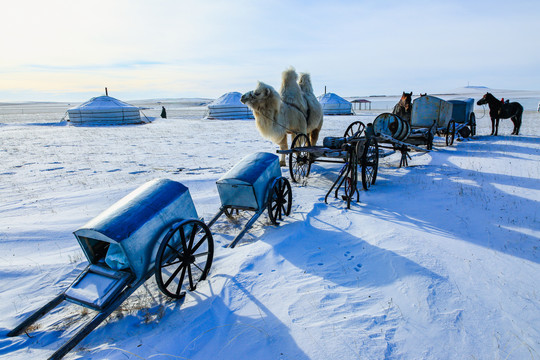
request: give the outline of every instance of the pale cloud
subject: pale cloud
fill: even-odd
[[[2,56],[0,60],[0,100],[23,93],[42,99],[61,96],[85,100],[89,89],[101,88],[106,84],[113,84],[120,92],[143,98],[155,96],[171,97],[194,96],[218,97],[222,92],[250,90],[258,79],[279,87],[280,72],[290,65],[311,73],[316,92],[321,93],[325,86],[343,95],[394,94],[404,90],[419,92],[441,91],[472,83],[499,88],[537,89],[540,82],[540,52],[536,39],[540,26],[536,19],[540,9],[540,3],[533,1],[514,1],[511,6],[505,1],[450,1],[442,3],[430,1],[271,1],[267,2],[247,1],[107,1],[97,0],[92,2],[52,0],[46,1],[20,0],[9,4],[4,21],[0,23]]]

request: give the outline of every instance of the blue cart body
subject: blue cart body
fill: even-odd
[[[120,290],[128,277],[136,282],[145,279],[154,268],[158,242],[173,224],[184,219],[197,219],[197,213],[188,188],[178,182],[166,179],[156,179],[141,186],[114,204],[73,233],[91,265],[70,287],[66,292],[66,299],[93,308],[103,308],[109,300],[115,298],[115,292]]]
[[[216,183],[222,206],[225,207],[258,211],[266,207],[269,189],[275,179],[281,176],[281,172],[279,162],[279,157],[274,154],[263,152],[256,152],[245,157],[217,181]]]
[[[453,104],[452,119],[457,123],[468,123],[470,119],[470,115],[474,110],[474,98],[455,98],[448,101]]]
[[[452,110],[453,104],[437,97],[426,95],[427,96],[422,96],[414,100],[412,105],[411,122],[411,127],[421,127],[428,128],[432,126],[435,121],[437,128],[446,128],[452,117]]]

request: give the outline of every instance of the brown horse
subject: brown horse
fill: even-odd
[[[511,118],[514,125],[512,135],[518,135],[522,121],[523,106],[517,102],[504,103],[500,100],[496,98],[490,93],[488,91],[477,103],[477,105],[481,105],[488,104],[490,111],[490,116],[492,124],[492,130],[491,135],[498,135],[499,120],[504,119]]]
[[[394,106],[392,113],[409,122],[411,121],[412,105],[412,92],[409,93],[403,92],[402,96],[398,103]]]

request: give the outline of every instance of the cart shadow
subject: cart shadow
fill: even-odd
[[[540,254],[538,250],[538,236],[533,234],[540,234],[540,224],[536,219],[536,212],[532,210],[538,208],[538,202],[530,198],[518,195],[521,191],[540,191],[539,179],[470,170],[461,168],[448,159],[456,153],[449,152],[439,152],[435,165],[427,165],[407,168],[407,175],[398,174],[390,170],[384,170],[384,180],[378,182],[366,201],[369,205],[361,210],[394,223],[405,224],[428,233],[453,237],[504,253],[538,263],[540,263]],[[495,158],[490,144],[484,148],[471,152],[467,149],[466,156],[477,156],[481,158]],[[539,150],[511,145],[512,151],[503,145],[502,150],[521,152],[530,155]],[[513,155],[501,154],[501,158],[514,159]],[[422,189],[421,194],[417,192],[419,185]],[[409,185],[415,190],[407,190]]]
[[[278,229],[269,229],[269,234],[260,240],[265,241],[266,237],[273,240],[269,242],[274,251],[309,274],[319,277],[340,286],[359,288],[371,288],[387,285],[408,276],[423,277],[439,281],[445,281],[442,276],[392,251],[375,246],[349,232],[346,224],[342,227],[324,221],[319,218],[319,213],[332,206],[321,203],[317,203],[305,216],[305,220],[287,224]]]
[[[461,143],[467,146],[467,156],[474,157],[486,156],[486,155],[496,159],[522,159],[522,157],[513,154],[521,155],[521,154],[530,156],[533,153],[540,155],[540,137],[536,137],[530,136],[525,138],[512,136],[499,136],[495,137],[491,136],[479,136],[469,141]],[[503,140],[505,144],[498,143]],[[440,150],[444,150],[443,146]]]
[[[477,135],[470,139],[473,141],[489,141],[490,143],[484,145],[493,146],[502,146],[506,148],[509,145],[494,144],[493,142],[503,141],[507,142],[518,143],[524,145],[538,145],[540,142],[540,137],[531,135],[517,135],[519,136],[511,135],[506,136],[504,135],[493,136],[491,135]]]
[[[48,348],[49,345],[56,343],[63,333],[63,331],[58,331],[51,329],[36,330],[16,337],[8,337],[7,334],[12,330],[4,328],[0,328],[0,357],[2,357],[9,354],[11,358],[18,356],[22,358],[24,354],[29,354],[28,350],[31,349],[39,350],[45,352],[49,351],[53,352],[57,348]]]
[[[281,358],[285,353],[287,358],[305,360],[310,359],[298,346],[292,337],[288,328],[260,301],[234,277],[222,274],[213,274],[209,282],[210,290],[190,293],[190,305],[173,302],[168,304],[159,322],[146,325],[152,327],[152,331],[141,329],[138,336],[142,345],[138,353],[143,358],[152,358],[157,355],[166,358],[204,359]],[[124,340],[129,341],[129,335],[125,334],[126,324],[131,328],[141,327],[140,314],[121,320],[125,323],[116,322],[111,328],[92,333],[88,340],[99,345],[103,339],[115,338],[115,342]],[[245,298],[258,309],[257,316],[241,316],[225,301],[234,292],[240,292],[240,297]],[[115,345],[93,353],[96,359],[110,357],[112,353],[132,354],[119,348],[121,344]],[[269,347],[268,343],[279,343],[279,347]],[[276,354],[268,354],[270,348]],[[214,283],[218,293],[214,292]]]
[[[284,324],[260,301],[235,278],[228,275],[216,274],[210,286],[220,277],[225,283],[218,293],[213,293],[213,289],[200,292],[190,292],[188,303],[184,303],[185,299],[155,303],[151,306],[130,311],[125,310],[115,311],[104,324],[88,335],[72,352],[89,359],[118,358],[175,358],[227,359],[250,358],[276,358],[284,357],[305,360],[310,359],[300,348],[290,334],[288,327]],[[26,354],[43,354],[57,350],[67,339],[66,327],[71,334],[83,326],[88,317],[72,314],[69,319],[63,318],[40,329],[33,330],[28,336],[24,335],[11,338],[6,336],[10,329],[0,328],[0,355],[9,354],[13,357]],[[249,317],[237,315],[234,309],[224,301],[230,293],[235,291],[247,298],[258,310],[257,316]],[[279,343],[279,347],[267,347],[268,343]],[[270,348],[275,350],[274,356],[269,356],[268,352]]]

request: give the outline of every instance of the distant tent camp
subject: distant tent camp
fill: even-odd
[[[240,99],[242,95],[238,92],[230,92],[223,95],[208,105],[208,112],[207,119],[218,119],[222,120],[237,119],[253,119],[254,117],[252,111],[245,105],[241,103]]]
[[[326,94],[319,96],[318,99],[322,106],[324,115],[352,115],[352,104],[348,101],[337,95],[333,93],[326,93]]]
[[[139,108],[131,105],[109,96],[95,97],[84,103],[74,108],[68,110],[69,119],[71,123],[79,125],[112,125],[135,124],[145,123],[141,118]]]

